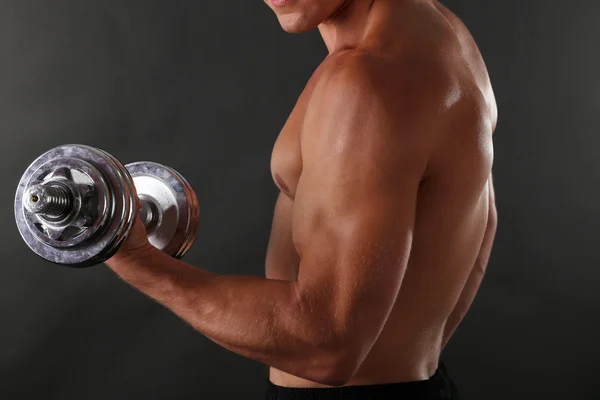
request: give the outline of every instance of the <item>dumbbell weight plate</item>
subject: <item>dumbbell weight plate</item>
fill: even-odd
[[[29,166],[19,182],[15,198],[15,219],[21,236],[34,253],[51,262],[72,267],[85,267],[95,265],[104,261],[114,255],[130,231],[134,221],[135,203],[132,178],[121,163],[104,151],[86,145],[64,145],[50,150],[39,157]],[[31,213],[24,207],[24,195],[28,188],[37,183],[44,183],[56,179],[75,189],[85,185],[95,193],[95,200],[87,206],[96,209],[84,216],[86,204],[79,204],[84,210],[75,209],[65,220],[50,222],[39,216]],[[80,230],[74,236],[71,229],[78,226]]]
[[[138,196],[155,204],[157,213],[155,225],[148,230],[149,241],[155,247],[176,258],[182,258],[189,250],[198,234],[199,220],[199,203],[195,192],[187,180],[173,168],[153,162],[137,162],[125,165],[133,180]]]

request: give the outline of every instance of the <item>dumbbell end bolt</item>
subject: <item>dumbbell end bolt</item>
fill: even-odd
[[[30,187],[27,191],[24,197],[24,206],[28,211],[32,213],[48,219],[59,219],[66,218],[73,210],[73,197],[68,188],[56,183],[51,184],[40,184]],[[153,200],[147,196],[140,196],[141,207],[140,212],[140,217],[148,233],[151,233],[156,226],[159,218],[159,212],[158,208]]]
[[[43,216],[52,219],[57,219],[64,218],[69,215],[72,210],[73,204],[73,198],[69,190],[61,185],[55,183],[51,185],[38,184],[33,186],[28,189],[24,197],[24,206],[29,212]]]

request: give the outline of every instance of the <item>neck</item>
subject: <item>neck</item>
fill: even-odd
[[[370,35],[371,33],[375,34],[382,19],[389,15],[393,8],[397,10],[401,13],[408,10],[408,7],[418,4],[431,4],[437,2],[434,0],[344,0],[341,6],[324,22],[319,25],[318,28],[323,39],[330,54],[342,50],[358,48]]]
[[[340,50],[351,48],[356,48],[368,29],[368,19],[370,15],[372,6],[379,0],[345,0],[342,5],[338,8],[328,20],[318,26],[321,35],[330,54]]]

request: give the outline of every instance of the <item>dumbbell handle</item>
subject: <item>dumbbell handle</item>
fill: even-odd
[[[34,185],[28,189],[24,197],[24,205],[26,209],[32,213],[54,220],[65,218],[72,212],[74,205],[73,197],[70,191],[65,185],[58,182],[49,182],[51,183]],[[140,217],[148,233],[152,232],[156,225],[159,219],[159,209],[154,201],[146,195],[139,198],[141,203]]]

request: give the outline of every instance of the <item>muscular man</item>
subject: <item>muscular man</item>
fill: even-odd
[[[139,218],[130,238],[116,256],[106,262],[121,278],[164,305],[213,341],[234,352],[270,366],[269,398],[330,398],[377,398],[402,394],[409,398],[458,398],[441,362],[440,353],[472,302],[484,274],[497,224],[491,176],[493,155],[492,136],[497,118],[496,104],[486,68],[474,40],[458,18],[435,0],[266,0],[287,32],[302,32],[318,27],[329,52],[306,86],[274,146],[271,168],[274,181],[281,191],[275,207],[272,232],[266,257],[266,278],[246,276],[220,276],[171,258],[150,246]]]

